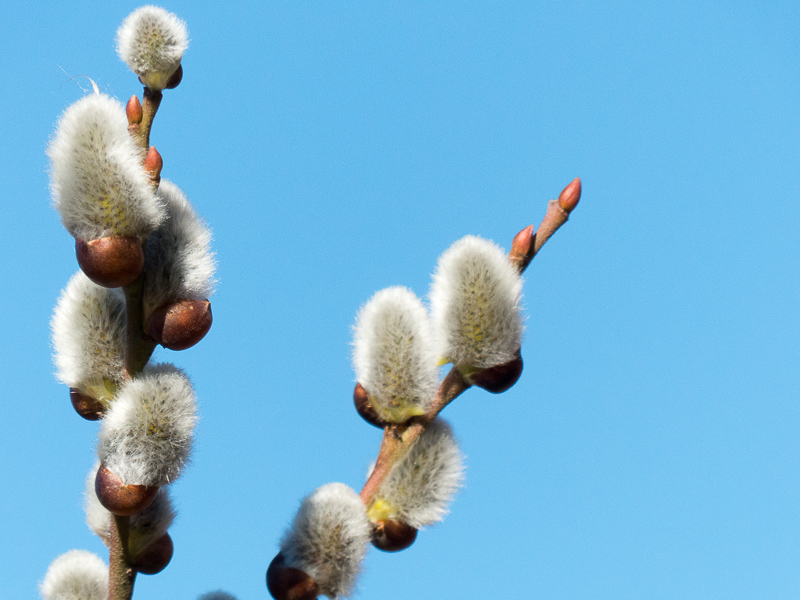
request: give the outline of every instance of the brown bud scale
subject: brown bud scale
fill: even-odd
[[[319,594],[319,586],[315,580],[301,570],[286,566],[283,555],[279,553],[271,562],[266,572],[266,582],[268,590],[275,600],[315,600]]]
[[[144,265],[144,255],[141,243],[137,237],[125,236],[111,236],[88,241],[76,238],[76,254],[79,265],[83,272],[95,283],[101,286],[109,288],[121,287],[132,283],[142,272]]]
[[[158,343],[171,350],[184,350],[198,343],[208,332],[212,323],[212,315],[209,300],[197,300],[181,299],[176,301],[167,303],[154,310],[147,320],[145,330],[150,337]]]
[[[177,69],[173,74],[168,81],[165,86],[166,89],[173,89],[177,87],[182,81],[183,73],[182,65],[179,65]]]
[[[95,421],[101,419],[103,416],[105,408],[102,402],[76,388],[70,388],[70,399],[75,410],[81,417],[87,420]]]
[[[148,486],[132,484],[123,484],[121,480],[105,466],[101,465],[95,478],[95,492],[102,505],[112,513],[121,516],[129,516],[140,513],[150,505],[158,491],[159,486]]]
[[[360,383],[357,383],[354,390],[353,396],[355,407],[359,415],[368,423],[376,427],[383,429],[388,425],[378,414],[375,410],[366,391]]]
[[[417,529],[401,521],[394,519],[378,520],[374,525],[372,536],[372,544],[380,550],[387,552],[395,552],[403,550],[407,548],[413,544],[417,536]]]
[[[469,382],[490,392],[495,394],[504,392],[514,385],[521,375],[523,368],[523,362],[520,354],[518,350],[516,358],[506,363],[478,371],[469,375]]]
[[[172,540],[167,532],[162,537],[155,541],[137,554],[133,559],[132,566],[137,572],[148,575],[156,574],[162,571],[169,563],[173,555],[174,548]]]

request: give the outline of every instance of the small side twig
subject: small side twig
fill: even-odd
[[[368,507],[372,503],[381,485],[393,467],[411,447],[428,426],[448,404],[471,386],[454,366],[440,384],[430,410],[423,416],[413,418],[402,424],[391,424],[386,427],[375,466],[360,494],[362,500]],[[569,215],[579,202],[581,193],[581,180],[576,178],[560,193],[558,200],[550,200],[544,219],[534,234],[532,225],[520,231],[514,239],[509,254],[509,259],[522,274],[544,244],[568,219]]]

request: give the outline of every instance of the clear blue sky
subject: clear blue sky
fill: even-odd
[[[215,323],[203,344],[182,353],[157,352],[191,373],[202,412],[193,464],[173,490],[180,515],[171,531],[176,548],[172,564],[160,575],[138,577],[134,599],[178,600],[222,587],[240,600],[266,599],[264,572],[302,497],[325,482],[340,481],[360,490],[367,465],[377,453],[381,434],[358,418],[351,406],[350,328],[359,306],[381,287],[404,284],[424,296],[436,259],[456,238],[476,233],[507,247],[516,231],[541,219],[547,201],[578,175],[584,182],[583,202],[525,273],[525,373],[516,387],[500,397],[472,389],[444,411],[467,454],[467,481],[445,522],[421,534],[413,548],[394,556],[370,551],[356,599],[527,598],[646,599],[797,598],[800,593],[800,186],[800,13],[795,2],[544,2],[327,2],[171,2],[164,6],[187,21],[191,39],[181,87],[166,93],[151,138],[165,159],[164,175],[184,190],[214,230],[220,282],[212,301]],[[106,553],[84,523],[81,494],[94,454],[97,425],[79,419],[52,373],[48,321],[57,296],[76,268],[72,242],[50,205],[45,148],[57,116],[89,87],[74,74],[95,78],[101,90],[124,101],[142,88],[114,52],[114,31],[137,2],[34,3],[4,2],[0,12],[3,213],[0,372],[3,390],[0,598],[31,599],[51,560],[73,547]]]

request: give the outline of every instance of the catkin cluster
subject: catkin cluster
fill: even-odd
[[[57,303],[51,323],[56,377],[68,386],[74,407],[85,419],[100,420],[96,464],[87,478],[85,506],[89,528],[110,548],[110,562],[130,576],[131,591],[135,573],[153,574],[166,567],[174,549],[168,531],[175,515],[167,486],[179,477],[189,461],[197,418],[195,393],[187,374],[169,363],[150,365],[149,358],[157,344],[178,351],[199,342],[211,326],[210,297],[214,286],[215,259],[210,249],[211,233],[178,186],[160,178],[163,161],[156,150],[146,144],[163,89],[176,87],[182,73],[181,60],[189,42],[185,24],[166,10],[148,5],[130,14],[117,33],[118,53],[145,85],[142,103],[136,95],[126,105],[96,91],[75,102],[61,115],[48,148],[53,202],[67,231],[75,238],[79,270],[70,280]],[[97,556],[74,550],[55,560],[40,587],[44,600],[99,600],[120,595],[105,565]]]
[[[311,600],[321,594],[334,599],[351,593],[369,541],[384,552],[402,550],[415,541],[417,531],[444,519],[450,502],[463,480],[463,458],[450,426],[439,417],[439,366],[451,362],[462,386],[478,385],[496,393],[513,385],[521,371],[520,346],[523,326],[520,314],[521,282],[519,272],[497,245],[478,237],[467,236],[448,249],[439,260],[430,290],[429,308],[409,289],[398,286],[379,291],[359,310],[353,332],[353,364],[357,382],[354,396],[357,410],[369,423],[387,429],[383,448],[361,495],[339,482],[321,487],[304,500],[267,572],[268,589],[277,600]]]

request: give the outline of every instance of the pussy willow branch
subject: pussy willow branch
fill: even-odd
[[[132,597],[134,584],[137,572],[131,565],[127,550],[129,527],[129,517],[122,517],[114,515],[111,520],[109,547],[109,600],[128,600]]]
[[[413,418],[403,424],[391,424],[386,427],[374,469],[361,491],[360,496],[365,505],[370,506],[381,485],[393,467],[411,447],[428,426],[448,404],[471,386],[454,366],[440,384],[430,410],[423,416]],[[534,234],[532,225],[520,231],[514,239],[509,254],[509,260],[518,270],[521,275],[545,243],[568,219],[569,215],[579,202],[581,193],[581,183],[579,178],[575,178],[561,193],[558,199],[549,201],[545,217]]]
[[[161,91],[155,90],[155,91],[145,87],[143,92],[142,109],[142,119],[140,123],[136,124],[131,124],[128,128],[129,132],[143,150],[147,151],[149,147],[149,139],[153,121],[162,99],[163,95]]]
[[[142,273],[135,281],[123,288],[126,304],[127,323],[126,328],[125,379],[130,380],[143,370],[157,344],[144,334],[143,325],[143,286],[144,274]],[[128,600],[132,598],[136,573],[127,550],[130,518],[114,515],[110,523],[108,600]],[[138,123],[131,123],[128,128],[130,134],[145,153],[148,149],[151,127],[162,98],[162,93],[145,88],[143,96],[142,111],[142,120]],[[142,242],[144,251],[146,242]],[[152,182],[157,188],[157,181]]]

